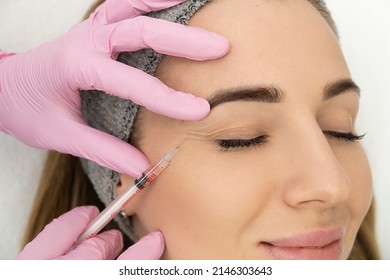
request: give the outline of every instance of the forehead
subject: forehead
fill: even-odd
[[[175,89],[193,93],[198,96],[208,98],[213,92],[226,88],[237,88],[241,86],[255,86],[261,84],[271,84],[282,88],[288,92],[310,92],[317,91],[331,81],[350,77],[349,72],[336,37],[328,24],[316,9],[306,0],[283,1],[249,0],[214,0],[199,11],[189,22],[190,26],[200,27],[223,35],[230,41],[231,48],[229,54],[220,59],[203,62],[198,62],[180,58],[165,57],[157,71],[157,77]]]

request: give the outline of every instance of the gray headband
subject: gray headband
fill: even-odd
[[[105,93],[104,91],[83,91],[80,93],[81,97],[81,104],[82,116],[88,125],[114,136],[128,143],[135,118],[137,114],[138,106],[131,101],[122,99]],[[110,204],[114,198],[115,189],[119,181],[119,173],[101,166],[92,161],[81,159],[82,165],[85,172],[91,181],[100,199],[106,206]],[[153,76],[155,71],[163,56],[150,49],[144,49],[139,51],[122,53],[118,57],[118,61],[141,70]],[[188,0],[188,1],[168,9],[147,14],[148,16],[182,24],[187,24],[192,15],[210,0]],[[118,215],[115,219],[124,233],[134,240],[134,236],[130,220],[122,215]]]

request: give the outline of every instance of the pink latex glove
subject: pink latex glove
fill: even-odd
[[[93,206],[82,206],[74,209],[64,214],[46,226],[44,230],[31,242],[25,246],[21,253],[16,258],[20,260],[48,260],[52,259],[63,260],[67,259],[70,260],[115,259],[121,251],[123,247],[123,241],[121,233],[117,230],[111,230],[101,233],[90,239],[84,241],[66,255],[66,253],[72,246],[82,232],[93,219],[97,216],[99,212],[97,208]],[[120,255],[117,259],[126,260],[158,260],[161,256],[164,249],[164,240],[160,232],[153,232],[143,238]]]
[[[229,48],[228,41],[219,35],[195,28],[142,16],[140,14],[173,6],[185,0],[108,0],[95,11],[89,19],[77,25],[64,35],[35,49],[19,54],[10,56],[4,55],[0,62],[0,130],[13,136],[30,146],[54,150],[89,159],[118,172],[137,177],[149,167],[149,163],[142,153],[127,143],[88,126],[81,120],[79,89],[98,89],[125,99],[129,99],[157,113],[183,120],[196,120],[205,117],[209,112],[209,105],[207,101],[169,88],[157,79],[142,72],[114,60],[119,52],[134,51],[144,48],[152,48],[160,53],[197,60],[205,60],[217,58],[226,54]]]

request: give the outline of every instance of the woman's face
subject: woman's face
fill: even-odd
[[[167,151],[182,143],[177,154],[165,172],[125,210],[132,215],[136,233],[140,236],[159,229],[165,237],[166,247],[163,258],[171,259],[347,259],[360,225],[370,205],[372,192],[370,168],[361,145],[355,138],[355,120],[358,112],[359,92],[353,82],[334,33],[324,19],[308,1],[219,0],[207,5],[192,18],[189,25],[204,28],[221,34],[230,40],[231,49],[228,55],[218,60],[199,62],[178,58],[166,57],[158,68],[157,77],[172,88],[191,93],[209,100],[212,106],[210,114],[202,121],[190,122],[174,120],[143,110],[138,117],[141,125],[139,147],[153,163]],[[122,176],[122,185],[128,185],[133,178]]]

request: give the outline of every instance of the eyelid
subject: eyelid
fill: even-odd
[[[265,143],[269,140],[269,135],[261,135],[254,138],[228,139],[221,139],[217,140],[219,146],[223,151],[236,150],[246,150],[252,148],[258,147]],[[322,132],[327,136],[332,137],[339,141],[352,142],[356,142],[362,140],[366,134],[359,135],[352,132],[343,132],[327,130]]]
[[[319,122],[320,127],[322,127],[324,131],[331,131],[335,130],[331,128],[339,128],[335,131],[337,131],[342,128],[344,132],[345,131],[351,131],[355,125],[356,117],[353,116],[348,114],[349,115],[341,115],[335,116],[331,118],[328,118]],[[325,129],[328,128],[330,129]]]

